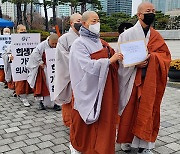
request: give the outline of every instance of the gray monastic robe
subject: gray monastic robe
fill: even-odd
[[[2,54],[3,62],[4,62],[4,66],[5,80],[8,82],[10,82],[12,79],[11,64],[9,63],[10,61],[9,60],[9,56],[11,53],[10,46],[9,46],[6,51]]]
[[[70,80],[69,69],[69,54],[72,43],[78,38],[78,35],[70,28],[69,32],[63,35],[59,38],[58,43],[56,48],[55,65],[55,72],[54,97],[57,104],[61,105],[64,103],[70,103],[72,98],[72,89]]]
[[[36,80],[37,75],[38,73],[38,69],[41,64],[43,64],[42,57],[44,51],[45,53],[45,49],[47,49],[51,48],[48,43],[48,40],[46,40],[42,42],[34,49],[29,58],[29,60],[27,64],[27,69],[31,72],[29,72],[27,80],[31,88],[34,88]],[[46,71],[45,74],[47,74]]]
[[[83,27],[81,27],[80,32],[80,37],[75,40],[71,48],[70,53],[69,67],[70,73],[70,77],[74,96],[75,100],[74,105],[74,109],[76,109],[86,124],[90,124],[94,122],[98,119],[100,112],[103,93],[109,68],[109,66],[110,62],[108,58],[102,58],[97,60],[91,59],[90,55],[102,49],[102,44],[99,38],[97,38],[93,37],[93,33],[91,36],[91,31],[87,32],[88,30]],[[89,35],[86,37],[82,36],[84,35]]]
[[[121,115],[128,102],[130,98],[133,87],[134,82],[136,73],[136,67],[132,66],[133,67],[123,67],[122,63],[120,61],[120,65],[118,70],[119,76],[119,87],[120,91],[119,108],[119,114]],[[146,39],[143,30],[139,22],[139,20],[133,27],[127,30],[119,36],[118,43],[121,43],[131,41],[140,40],[145,39],[146,43],[147,45],[149,40],[150,34],[150,30],[148,33],[146,37]]]
[[[29,58],[29,60],[27,64],[27,68],[29,71],[28,77],[27,80],[31,88],[34,88],[38,71],[39,66],[44,63],[42,60],[42,56],[44,51],[45,53],[45,50],[51,48],[49,45],[48,40],[47,38],[46,40],[42,42],[34,49]],[[55,106],[54,105],[54,101],[53,103],[50,99],[50,96],[47,96],[43,97],[39,97],[38,99],[38,97],[35,99],[39,100],[43,100],[43,102],[44,106],[51,107]],[[47,75],[47,68],[45,65],[44,71],[46,78],[47,79],[48,78]],[[48,83],[48,79],[47,81],[46,79],[46,84],[48,89],[49,89]]]

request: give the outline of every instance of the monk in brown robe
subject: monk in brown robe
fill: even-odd
[[[55,76],[54,93],[54,97],[57,104],[61,105],[62,111],[62,118],[65,126],[70,127],[71,119],[71,114],[73,102],[73,97],[71,85],[69,70],[69,57],[70,49],[73,43],[79,36],[79,30],[81,26],[81,20],[82,16],[78,13],[75,13],[70,16],[70,24],[71,26],[68,32],[64,34],[58,39],[58,43],[56,48],[55,67]]]
[[[4,82],[4,88],[7,88],[7,81],[6,83],[5,79],[4,66],[2,65],[0,65],[0,82]],[[10,29],[8,28],[4,28],[3,31],[3,35],[10,35]],[[0,55],[1,57],[0,58],[2,58],[2,55]]]
[[[120,84],[125,86],[123,88],[121,85],[120,98],[120,122],[119,126],[117,142],[122,144],[121,145],[122,150],[130,150],[130,147],[139,148],[138,154],[152,154],[151,148],[154,148],[156,139],[159,131],[160,123],[160,107],[162,99],[165,89],[167,80],[167,76],[171,59],[171,56],[168,48],[160,34],[154,29],[151,26],[155,18],[155,8],[150,2],[144,2],[139,5],[137,15],[139,19],[135,26],[127,30],[119,36],[119,41],[120,43],[129,41],[145,39],[147,47],[148,53],[149,54],[146,60],[139,64],[134,67],[124,68],[121,64],[119,69],[120,77]]]
[[[20,100],[23,102],[24,106],[29,107],[30,105],[30,104],[27,99],[27,95],[33,92],[32,91],[32,90],[29,85],[27,81],[28,80],[25,80],[21,81],[16,81],[15,84],[15,89],[16,95],[18,95]],[[26,33],[26,27],[23,25],[21,24],[17,26],[17,33]],[[9,55],[9,56],[9,57],[12,62],[13,58],[12,54]]]
[[[34,89],[34,93],[35,99],[39,101],[39,110],[44,110],[47,108],[45,107],[53,108],[57,111],[59,111],[62,109],[53,101],[51,101],[50,96],[50,92],[48,80],[47,70],[46,59],[45,50],[49,49],[56,48],[57,43],[59,38],[57,34],[53,33],[45,40],[38,44],[31,54],[29,58],[29,60],[27,64],[27,67],[29,71],[28,78],[27,80],[31,87],[32,88]],[[54,50],[51,52],[55,52]]]
[[[118,105],[118,99],[119,95],[118,90],[118,65],[117,60],[122,60],[123,56],[119,53],[115,53],[113,49],[106,42],[99,39],[100,25],[98,14],[93,11],[86,11],[82,16],[82,26],[79,31],[80,37],[76,39],[72,45],[70,52],[69,66],[71,83],[74,96],[74,104],[72,112],[72,122],[70,126],[70,139],[71,143],[70,145],[71,153],[76,154],[76,153],[91,154],[115,154],[115,147],[116,125]]]

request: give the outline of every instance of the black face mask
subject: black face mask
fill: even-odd
[[[144,19],[142,20],[145,24],[150,26],[154,21],[155,19],[155,14],[153,13],[148,13],[144,14]]]
[[[81,29],[79,28],[83,25],[80,23],[74,23],[74,28],[78,31]]]

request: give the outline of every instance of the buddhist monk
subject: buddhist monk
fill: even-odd
[[[165,90],[167,79],[168,72],[171,59],[170,52],[165,42],[159,33],[151,26],[155,18],[155,10],[154,5],[149,2],[144,2],[139,5],[137,12],[138,21],[133,27],[127,30],[119,36],[118,42],[121,43],[129,41],[141,40],[144,39],[146,43],[148,54],[147,59],[141,63],[135,66],[124,68],[121,63],[119,68],[120,90],[120,103],[119,114],[121,115],[118,133],[117,142],[122,144],[121,145],[122,150],[126,151],[131,149],[131,147],[138,148],[138,154],[152,154],[151,148],[154,148],[156,139],[158,134],[160,123],[160,107],[163,95]]]
[[[70,126],[71,119],[72,103],[72,91],[70,79],[69,70],[69,54],[72,44],[79,36],[79,30],[81,26],[81,20],[82,16],[78,13],[76,13],[70,16],[70,24],[71,26],[68,33],[64,34],[59,38],[57,46],[55,62],[55,93],[54,95],[56,103],[58,103],[62,108],[62,114],[64,125],[68,127]]]
[[[15,88],[15,84],[12,80],[11,64],[12,61],[11,61],[9,57],[11,56],[11,53],[10,46],[8,46],[4,53],[2,55],[3,60],[4,64],[4,68],[5,82],[7,83],[6,88],[13,90],[13,96],[15,97],[17,96],[14,90]],[[8,28],[4,28],[3,30],[3,34],[6,35],[10,35],[10,29]]]
[[[119,96],[118,91],[118,65],[117,60],[122,60],[123,56],[119,53],[115,53],[113,49],[104,41],[99,39],[100,25],[100,20],[96,12],[92,11],[85,11],[82,16],[82,25],[79,32],[81,36],[74,41],[70,50],[69,69],[70,73],[70,77],[74,98],[74,104],[71,117],[72,118],[72,122],[70,126],[70,145],[71,153],[96,154],[115,154],[115,147],[116,125],[118,105],[118,100]]]
[[[7,88],[7,82],[5,82],[5,76],[4,69],[4,65],[0,65],[0,82],[4,82],[5,86],[4,84],[4,87]],[[4,28],[3,31],[3,35],[10,35],[10,29],[8,28]],[[2,59],[3,55],[3,53],[1,56]],[[6,50],[8,48],[7,46]]]
[[[52,48],[56,48],[57,43],[59,38],[57,34],[53,33],[47,39],[42,42],[35,48],[31,54],[28,62],[27,67],[29,71],[28,78],[27,80],[31,87],[32,88],[34,89],[34,93],[35,99],[39,101],[39,110],[44,110],[47,108],[45,107],[52,108],[53,108],[58,111],[61,110],[60,106],[59,106],[52,101],[51,102],[50,96],[48,80],[47,72],[46,59],[45,50],[48,49]]]
[[[29,100],[28,102],[27,95],[33,92],[32,91],[32,90],[29,85],[27,81],[28,80],[25,80],[21,81],[16,81],[15,84],[15,91],[17,96],[18,94],[18,97],[23,103],[25,107],[29,107],[30,105]],[[17,26],[17,33],[26,33],[27,31],[26,32],[26,27],[23,25],[21,24]],[[10,61],[12,61],[14,58],[11,53],[9,56]]]

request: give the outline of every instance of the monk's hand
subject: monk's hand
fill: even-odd
[[[117,60],[121,60],[122,62],[123,58],[123,55],[122,54],[118,52],[119,53],[115,53],[110,59],[110,62],[111,64],[116,62]]]
[[[11,62],[14,58],[12,54],[10,54],[9,57],[9,58]]]
[[[141,62],[140,64],[136,65],[136,67],[141,68],[147,67],[149,61],[150,55],[149,53],[145,61]]]
[[[41,65],[40,63],[40,67],[44,69],[45,68],[45,64],[43,62]]]

